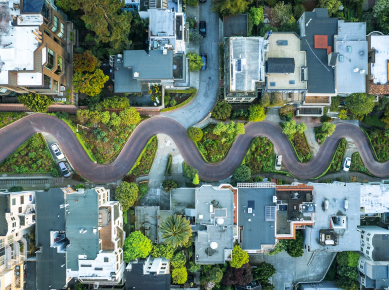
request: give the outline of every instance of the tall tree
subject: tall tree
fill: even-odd
[[[292,8],[291,4],[286,4],[285,5],[283,1],[282,2],[278,2],[275,6],[271,11],[272,20],[279,25],[282,25],[286,23],[291,23],[295,22],[295,20],[292,14]]]
[[[365,115],[366,115],[372,111],[375,105],[374,100],[375,102],[375,98],[374,96],[362,93],[356,93],[349,95],[346,99],[346,107],[349,109],[352,114],[356,115],[357,118],[361,118]]]
[[[75,92],[85,93],[89,96],[93,96],[98,95],[101,91],[102,88],[104,88],[104,84],[108,81],[109,77],[105,75],[104,74],[102,70],[98,69],[92,74],[93,73],[75,73],[73,76],[73,84]]]
[[[174,268],[172,272],[172,280],[173,284],[184,284],[187,280],[187,271],[185,267],[180,267],[182,268]]]
[[[189,221],[185,217],[178,215],[174,215],[168,217],[160,226],[159,230],[162,232],[162,236],[167,244],[176,247],[184,245],[189,239],[192,235],[192,230]]]
[[[241,268],[242,266],[243,265],[249,262],[249,257],[246,251],[242,250],[240,246],[236,245],[235,245],[233,249],[232,255],[232,259],[230,263],[230,266],[236,268]]]
[[[141,120],[141,118],[139,112],[133,107],[131,107],[121,111],[119,115],[122,121],[122,124],[127,126],[130,125],[138,125]]]
[[[263,121],[266,117],[264,110],[264,108],[260,105],[253,105],[249,107],[249,113],[250,111],[249,117],[249,121],[256,122]]]
[[[190,63],[189,61],[190,66],[190,70],[193,71],[197,71],[201,69],[201,68],[204,64],[202,60],[201,56],[195,53],[189,53],[191,52],[187,53],[187,57],[189,57]]]
[[[134,231],[136,232],[131,232],[129,236],[126,239],[124,243],[123,252],[124,261],[128,263],[129,262],[138,258],[145,258],[148,256],[152,249],[152,244],[150,240],[139,231]]]
[[[96,57],[92,54],[90,50],[87,50],[81,54],[79,53],[75,53],[73,57],[73,70],[79,73],[86,72],[94,72],[96,68],[97,65],[97,68],[100,64],[100,63]]]
[[[222,17],[230,15],[234,15],[243,13],[247,11],[248,5],[252,3],[252,0],[212,0],[212,11],[218,13]]]
[[[373,9],[373,14],[377,21],[378,27],[381,31],[385,34],[389,33],[389,2],[386,0],[378,0],[374,6]]]
[[[252,270],[253,276],[254,279],[259,281],[261,284],[261,286],[264,282],[268,282],[271,277],[276,273],[276,271],[275,267],[271,264],[266,262],[262,262],[256,268]]]
[[[48,97],[49,96],[43,95],[30,93],[28,94],[22,95],[18,97],[18,101],[28,108],[34,112],[39,112],[43,113],[47,112],[49,106],[53,103],[52,98]]]
[[[127,211],[129,208],[133,206],[135,201],[137,200],[139,192],[139,190],[136,184],[132,183],[122,182],[120,186],[116,189],[115,194],[115,199],[119,201],[123,208],[123,211]]]
[[[338,12],[340,7],[342,4],[340,0],[319,0],[318,6],[316,7],[321,8],[327,8],[330,17],[337,13]]]
[[[211,114],[212,118],[214,118],[220,120],[224,120],[230,117],[232,108],[231,104],[230,104],[225,101],[221,101],[223,102],[218,102],[215,107],[212,111]]]

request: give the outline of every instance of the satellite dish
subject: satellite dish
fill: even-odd
[[[216,222],[217,222],[218,225],[223,225],[224,223],[224,219],[222,218],[217,218]]]
[[[210,245],[211,249],[217,249],[218,245],[216,242],[212,242]]]

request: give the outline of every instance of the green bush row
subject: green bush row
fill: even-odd
[[[379,161],[379,160],[376,152],[373,145],[370,137],[368,133],[361,127],[362,131],[364,132],[367,137],[367,138],[369,141],[370,147],[374,154],[376,161],[380,162]]]
[[[186,105],[186,104],[190,103],[195,96],[197,92],[197,89],[193,88],[192,88],[188,90],[173,90],[165,91],[165,95],[167,93],[182,93],[186,94],[191,93],[192,95],[186,100],[178,105],[167,108],[162,109],[159,111],[164,112],[174,110],[181,107]]]
[[[167,166],[165,171],[165,175],[172,175],[172,155],[170,154],[169,153]]]
[[[148,145],[152,142],[153,138],[157,138],[158,137],[154,136],[153,137],[152,136],[144,147],[142,151],[139,155],[136,161],[131,169],[128,174],[131,174],[134,169],[140,164],[140,161],[143,155],[147,149]]]
[[[315,180],[320,178],[321,177],[325,175],[331,166],[333,162],[336,155],[337,150],[340,148],[341,143],[342,139],[338,142],[338,144],[335,151],[334,150],[333,155],[329,164],[327,168],[322,174],[317,177],[313,178],[311,178],[311,180]]]

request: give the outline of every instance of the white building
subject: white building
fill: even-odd
[[[360,201],[361,211],[366,214],[370,214],[388,212],[389,210],[389,188],[387,184],[364,184],[360,186]]]

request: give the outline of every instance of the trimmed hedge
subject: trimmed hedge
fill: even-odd
[[[367,137],[367,138],[369,141],[370,147],[374,154],[376,161],[378,161],[379,163],[379,159],[373,145],[370,137],[368,133],[361,127],[360,127]]]
[[[170,154],[169,153],[167,166],[165,171],[165,175],[172,175],[172,155]]]
[[[196,95],[197,91],[197,89],[193,88],[191,88],[187,90],[166,90],[165,93],[182,93],[186,94],[191,93],[192,95],[186,100],[178,105],[167,108],[162,109],[159,111],[164,112],[174,110],[181,107],[186,105],[191,102]]]
[[[341,143],[343,139],[341,139],[338,143],[338,144],[335,151],[333,153],[333,157],[332,155],[331,161],[328,166],[326,170],[320,175],[318,176],[319,177],[311,178],[311,180],[315,180],[318,179],[326,174],[330,168],[332,164],[332,162],[333,162],[337,151],[340,147]]]
[[[143,156],[143,155],[147,149],[148,145],[152,142],[153,138],[156,138],[156,136],[152,136],[144,147],[142,151],[138,157],[136,161],[131,169],[128,174],[131,174],[134,168],[138,166],[140,163],[140,161]]]

